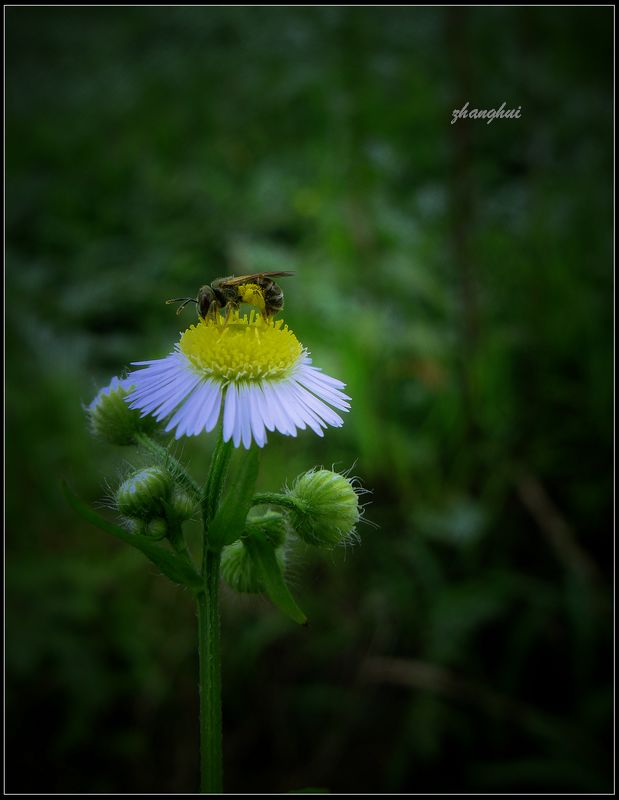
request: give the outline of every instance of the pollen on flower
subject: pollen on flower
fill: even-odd
[[[228,321],[223,321],[219,316],[215,319],[203,319],[198,323],[189,327],[181,336],[179,348],[199,374],[226,382],[240,383],[259,381],[265,379],[276,380],[286,377],[298,362],[304,351],[302,346],[296,337],[281,320],[266,320],[253,311],[248,315],[240,315],[237,310],[230,314]]]
[[[238,287],[239,294],[241,297],[242,301],[250,305],[254,305],[262,311],[264,311],[265,307],[263,292],[257,284],[251,283],[245,284]]]

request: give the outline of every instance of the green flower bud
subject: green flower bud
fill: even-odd
[[[119,445],[130,445],[135,443],[135,437],[137,433],[151,433],[157,426],[156,420],[150,415],[141,417],[139,411],[131,409],[124,399],[130,392],[131,386],[128,380],[114,377],[108,386],[100,390],[96,397],[86,409],[90,429],[93,434],[112,444]]]
[[[121,518],[121,522],[123,526],[127,531],[131,533],[144,534],[147,523],[144,521],[126,517]]]
[[[221,565],[222,576],[230,587],[241,593],[259,593],[265,591],[259,573],[242,540],[238,540],[223,550]],[[275,551],[277,561],[283,571],[285,565],[285,549],[281,547]]]
[[[168,533],[168,524],[166,520],[158,517],[149,520],[125,517],[121,519],[123,526],[130,532],[144,536],[148,536],[156,540],[164,539]]]
[[[164,470],[158,467],[149,467],[135,472],[121,484],[117,491],[115,500],[119,512],[126,517],[133,519],[149,520],[158,517],[162,517],[164,513],[163,503],[169,499],[172,487],[170,475]]]
[[[287,522],[285,516],[279,512],[269,511],[262,515],[250,517],[246,520],[246,530],[248,534],[257,533],[267,540],[272,547],[277,548],[281,547],[284,543],[287,531]]]
[[[339,544],[349,541],[354,535],[361,514],[357,491],[350,480],[343,475],[330,470],[319,469],[307,472],[297,478],[292,488],[287,491],[287,495],[293,502],[294,506],[289,512],[291,525],[299,538],[309,544],[326,548],[332,548]]]
[[[168,525],[165,519],[161,518],[154,518],[146,523],[144,534],[156,540],[162,539],[166,537],[168,532]]]
[[[184,521],[191,518],[194,514],[196,510],[196,504],[188,494],[182,489],[176,486],[173,491],[170,503],[171,510],[179,522],[180,521]]]

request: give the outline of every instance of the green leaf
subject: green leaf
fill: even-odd
[[[204,491],[202,502],[202,510],[203,518],[206,528],[210,524],[218,509],[233,447],[233,443],[231,439],[226,442],[223,441],[222,432],[220,428],[217,442],[212,456],[208,479]]]
[[[201,579],[197,572],[184,559],[180,558],[165,547],[143,535],[129,532],[102,517],[76,496],[63,480],[62,485],[63,492],[69,504],[84,519],[97,527],[139,550],[148,558],[169,578],[174,582],[184,585],[195,591],[201,591],[203,588]]]
[[[281,611],[298,624],[306,624],[308,619],[297,605],[286,585],[280,566],[277,561],[273,547],[266,541],[256,536],[244,538],[244,544],[259,573],[266,592],[270,599]]]
[[[208,547],[213,550],[219,550],[240,538],[244,530],[247,515],[252,505],[255,486],[258,473],[259,457],[259,447],[253,447],[241,453],[242,461],[236,477],[224,498],[212,522],[208,528]]]

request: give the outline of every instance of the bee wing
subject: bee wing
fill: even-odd
[[[268,277],[268,278],[290,276],[294,275],[294,272],[284,271],[276,271],[274,272],[264,272],[251,274],[240,276],[231,276],[228,278],[220,279],[218,283],[220,287],[235,286],[241,285],[254,282],[258,279]]]

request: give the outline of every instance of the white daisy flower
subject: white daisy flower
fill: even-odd
[[[243,316],[237,311],[224,323],[221,318],[201,320],[183,333],[173,352],[163,359],[133,363],[143,368],[130,373],[127,379],[134,387],[125,400],[131,408],[139,409],[143,415],[151,414],[160,421],[170,416],[165,431],[176,429],[175,437],[196,435],[214,429],[223,408],[223,438],[248,449],[254,440],[260,448],[267,442],[267,432],[276,430],[285,435],[296,436],[298,429],[310,428],[321,437],[327,425],[339,427],[344,421],[330,406],[348,412],[350,398],[341,391],[346,384],[325,374],[312,364],[308,353],[282,320],[267,321],[253,311]]]

